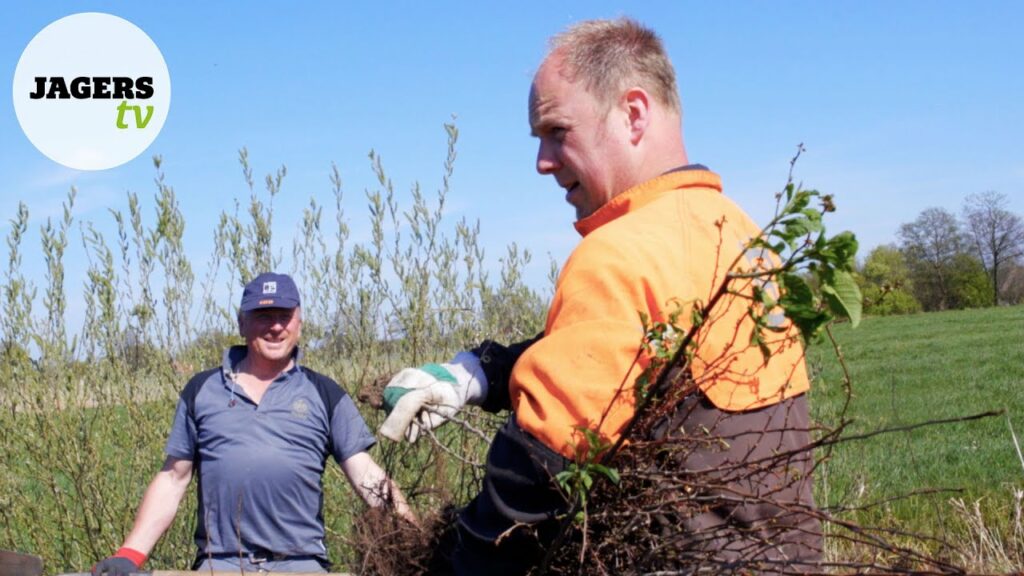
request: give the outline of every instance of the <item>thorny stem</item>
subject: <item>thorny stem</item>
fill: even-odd
[[[885,428],[859,434],[844,436],[840,439],[836,439],[831,441],[817,444],[819,446],[824,446],[837,443],[841,441],[845,442],[855,440],[862,440],[885,434],[910,431],[925,427],[947,424],[966,422],[976,420],[1003,415],[1007,412],[1004,408],[997,410],[992,410],[971,415],[951,418],[937,419],[906,425]]]
[[[841,347],[835,338],[830,326],[826,326],[825,331],[832,345],[833,350],[838,361],[843,374],[842,382],[845,396],[843,406],[840,412],[840,417],[843,417],[847,412],[849,404],[852,399],[852,382],[847,363]]]
[[[438,439],[432,430],[427,429],[423,432],[430,438],[434,445],[450,456],[463,463],[464,464],[477,468],[483,468],[484,464],[480,462],[471,461],[451,449]]]

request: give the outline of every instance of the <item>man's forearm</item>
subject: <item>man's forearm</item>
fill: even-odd
[[[173,521],[191,478],[191,462],[171,459],[169,458],[162,469],[157,473],[147,488],[141,503],[132,529],[125,541],[124,546],[138,551],[148,556],[157,542]]]
[[[393,506],[396,514],[417,525],[418,521],[396,483],[385,472],[366,452],[361,452],[341,463],[341,468],[354,488],[367,505],[374,507],[382,507]]]

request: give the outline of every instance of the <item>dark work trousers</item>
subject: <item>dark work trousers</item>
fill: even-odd
[[[558,515],[568,511],[569,505],[565,496],[557,489],[554,476],[566,468],[569,461],[520,428],[513,413],[497,433],[489,450],[482,490],[459,514],[452,563],[455,575],[523,575],[541,561],[548,545],[555,537],[559,528]]]
[[[685,472],[680,478],[692,480],[693,497],[688,499],[688,511],[675,516],[680,525],[676,539],[679,563],[707,567],[718,573],[743,572],[762,574],[785,574],[819,571],[823,537],[812,493],[813,459],[806,394],[767,407],[747,412],[726,412],[718,409],[702,394],[696,393],[685,398],[671,416],[656,424],[651,433],[654,438],[667,438],[671,449],[666,464]]]
[[[821,527],[814,514],[810,472],[814,462],[808,449],[810,442],[807,403],[804,395],[758,410],[739,413],[724,412],[716,408],[699,392],[684,399],[678,408],[651,431],[654,438],[684,438],[663,465],[681,467],[704,485],[692,501],[708,504],[680,515],[671,567],[687,570],[719,565],[722,573],[747,569],[759,573],[790,573],[813,569],[821,554]],[[482,491],[459,513],[450,563],[456,575],[520,575],[540,563],[561,522],[556,518],[570,509],[564,495],[557,489],[553,477],[571,462],[517,426],[514,413],[497,433],[489,451]]]

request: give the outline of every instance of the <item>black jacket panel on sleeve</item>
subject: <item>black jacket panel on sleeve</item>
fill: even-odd
[[[533,338],[506,346],[487,340],[471,351],[479,358],[488,383],[487,397],[481,406],[484,410],[492,413],[511,408],[509,389],[509,381],[512,370],[517,360],[527,348],[544,336],[540,333]]]

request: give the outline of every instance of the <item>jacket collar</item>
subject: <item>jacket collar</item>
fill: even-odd
[[[616,196],[590,215],[573,223],[576,230],[584,237],[605,224],[639,208],[674,190],[699,187],[708,188],[721,192],[722,188],[720,177],[703,166],[696,164],[674,169],[659,176],[630,188]]]

